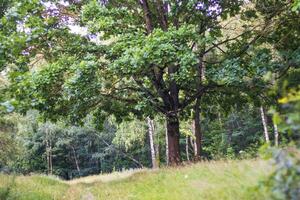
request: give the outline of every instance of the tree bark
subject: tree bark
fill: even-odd
[[[168,135],[167,126],[167,122],[166,120],[165,127],[165,134],[166,148],[166,165],[169,165],[169,153],[168,148],[169,150],[168,139]]]
[[[202,141],[202,135],[200,121],[200,107],[199,109],[200,103],[200,99],[199,97],[196,101],[196,104],[194,110],[194,125],[195,143],[195,159],[196,161],[201,159]]]
[[[153,120],[149,117],[147,117],[148,131],[150,143],[151,155],[152,164],[152,168],[154,169],[158,168],[157,162],[156,153],[154,142],[154,130],[155,132],[154,127]]]
[[[201,159],[202,143],[202,135],[200,121],[200,108],[201,96],[199,96],[196,100],[196,102],[194,108],[194,125],[195,143],[196,143],[195,150],[195,161],[199,160]],[[203,58],[204,54],[202,53],[201,53],[199,57],[199,64],[197,67],[197,77],[196,81],[197,85],[196,90],[197,88],[197,93],[200,93],[202,88],[202,84],[203,78],[205,72],[203,71],[204,69]]]
[[[154,144],[155,150],[156,160],[156,164],[159,169],[160,163],[160,152],[159,147],[160,149],[159,140],[159,136],[157,132],[155,130],[154,122],[153,120],[154,138]]]
[[[71,149],[72,148],[74,158],[76,167],[78,172],[79,172],[80,175],[80,169],[78,161],[76,156],[76,152],[74,147],[72,145]]]
[[[167,15],[164,4],[161,0],[157,0],[155,1],[156,3],[156,9],[159,16],[159,22],[161,26],[161,28],[165,31],[167,31],[168,27],[167,16],[165,15]]]
[[[50,167],[50,174],[52,175],[53,174],[53,170],[52,157],[52,144],[50,139],[49,144],[50,142],[49,151],[49,159],[50,163],[49,161]]]
[[[153,29],[152,18],[151,13],[148,2],[147,0],[139,0],[140,3],[142,7],[144,15],[144,18],[146,26],[147,33],[149,34],[151,33]]]
[[[222,112],[218,111],[218,115],[219,127],[221,130],[224,130],[224,126],[221,118],[221,113]],[[222,131],[222,138],[221,143],[223,147],[226,143],[227,146],[227,142],[226,135],[227,135],[226,131]]]
[[[186,136],[186,155],[187,161],[190,161],[189,154],[189,136]]]
[[[274,134],[275,142],[275,146],[278,147],[279,141],[279,136],[278,127],[276,123],[274,123]]]
[[[176,165],[180,163],[179,142],[179,122],[178,118],[179,98],[179,88],[175,80],[171,81],[167,87],[163,79],[163,70],[158,67],[153,65],[153,77],[150,78],[154,87],[157,91],[158,95],[162,98],[164,105],[164,109],[163,113],[167,119],[167,130],[168,152],[169,165]],[[153,18],[149,4],[147,0],[139,0],[143,11],[146,28],[148,36],[153,31],[154,27]],[[161,0],[156,1],[156,7],[158,14],[159,20],[164,31],[167,31],[168,25],[166,13],[166,8]],[[168,69],[167,73],[171,77],[177,72],[178,66],[171,65],[167,67]]]
[[[260,109],[261,117],[264,130],[264,134],[266,142],[266,143],[270,143],[268,130],[266,118],[263,106],[261,106]]]
[[[190,137],[190,141],[194,155],[195,157],[196,153],[196,144],[194,139],[192,138],[195,137],[194,132],[194,121],[192,121],[192,131],[193,137]]]
[[[172,115],[174,116],[167,116],[167,128],[168,140],[168,144],[169,148],[168,149],[168,153],[169,161],[170,165],[174,166],[180,164],[181,161],[180,156],[180,148],[179,141],[180,137],[179,128],[179,121],[177,115]]]
[[[46,139],[46,151],[47,165],[47,174],[50,174],[50,155],[48,139]],[[47,135],[46,136],[47,138]]]

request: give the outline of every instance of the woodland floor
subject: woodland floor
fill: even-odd
[[[172,168],[165,168],[157,170],[137,170],[101,175],[90,176],[69,181],[63,181],[56,178],[42,175],[22,176],[14,177],[0,174],[0,200],[4,199],[17,200],[82,200],[181,200],[237,200],[268,199],[267,194],[259,188],[259,182],[263,180],[270,172],[271,168],[267,162],[260,160],[240,160],[236,161],[222,161],[204,162],[197,164],[192,164],[184,167]]]

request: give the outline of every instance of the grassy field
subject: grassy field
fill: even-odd
[[[70,181],[64,181],[51,177],[39,175],[14,177],[5,175],[0,175],[0,198],[4,199],[19,200],[94,200],[164,200],[235,200],[268,199],[267,194],[257,188],[259,181],[263,179],[271,170],[270,166],[265,162],[260,160],[244,160],[242,161],[226,161],[204,162],[183,167],[173,168],[168,168],[157,170],[141,170],[86,177]]]

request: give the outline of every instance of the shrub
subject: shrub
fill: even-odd
[[[263,185],[271,194],[273,199],[284,200],[296,200],[300,199],[300,150],[295,147],[290,147],[283,149],[271,149],[273,157],[273,164],[276,168],[269,178],[265,181]]]

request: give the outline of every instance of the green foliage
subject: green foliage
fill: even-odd
[[[19,117],[15,125],[11,127],[15,129],[13,132],[6,131],[0,134],[2,141],[7,145],[2,145],[0,150],[2,171],[14,172],[26,174],[33,172],[38,173],[49,173],[48,160],[48,151],[51,151],[51,156],[53,168],[53,174],[61,177],[67,179],[103,172],[109,172],[126,168],[134,168],[144,166],[149,166],[150,162],[148,158],[149,146],[147,142],[146,132],[141,131],[141,135],[133,135],[137,140],[131,140],[120,135],[115,135],[123,131],[131,131],[131,127],[122,127],[126,130],[118,129],[114,120],[108,120],[104,122],[102,132],[95,129],[90,117],[86,119],[84,127],[72,126],[68,126],[62,122],[55,123],[45,122],[39,122],[40,116],[37,111],[29,111],[25,117]],[[113,141],[119,140],[118,137],[122,137],[130,147]],[[6,136],[10,134],[17,135],[9,140],[12,143],[8,143],[2,136]],[[76,165],[76,161],[78,162],[79,170]],[[132,121],[137,123],[140,121]]]
[[[161,14],[156,8],[156,2],[150,2],[149,10],[152,14],[152,26],[151,34],[145,34],[146,26],[143,13],[137,8],[141,4],[133,1],[111,1],[102,2],[92,1],[84,1],[79,5],[72,1],[69,6],[64,6],[57,2],[52,2],[58,8],[53,11],[39,1],[27,1],[18,3],[7,16],[3,16],[4,24],[8,31],[14,32],[16,38],[12,38],[5,31],[3,41],[13,41],[2,48],[19,48],[3,59],[5,63],[12,65],[11,82],[11,99],[18,111],[25,111],[31,108],[37,109],[45,114],[45,118],[55,120],[60,116],[69,117],[72,122],[81,121],[87,114],[92,114],[99,120],[104,120],[105,116],[113,113],[118,120],[130,114],[141,115],[148,115],[158,111],[164,114],[170,111],[171,107],[179,107],[180,114],[184,113],[197,97],[197,67],[204,56],[218,60],[218,64],[207,63],[206,81],[201,87],[214,88],[215,83],[233,86],[242,86],[246,78],[252,79],[257,75],[266,73],[266,69],[259,69],[261,65],[247,65],[248,57],[237,56],[248,44],[250,39],[255,32],[242,29],[245,33],[235,39],[226,38],[226,30],[219,24],[218,17],[224,19],[235,16],[241,12],[242,1],[217,2],[213,1],[204,2],[199,6],[197,1],[192,0],[179,4],[174,1],[169,1],[168,17],[170,22],[167,31],[161,24]],[[68,17],[78,19],[78,25],[88,28],[89,33],[85,37],[69,32],[68,23],[63,20]],[[171,84],[177,87],[176,97],[179,101],[177,106],[171,106],[170,96]],[[8,16],[16,16],[27,31],[20,31],[9,26],[16,25]],[[32,64],[40,54],[45,61],[45,66],[38,66],[42,70],[33,70]],[[256,56],[261,63],[270,60],[268,56]],[[225,53],[220,52],[224,45],[226,48]],[[95,37],[97,41],[93,41],[87,37]],[[46,11],[48,17],[42,17]],[[238,87],[240,91],[246,89]]]
[[[289,199],[294,200],[299,199],[300,195],[299,191],[300,185],[299,186],[300,181],[299,177],[300,177],[299,171],[300,163],[300,157],[299,149],[292,147],[281,149],[275,149],[275,148],[267,150],[272,158],[273,165],[275,166],[275,170],[272,173],[263,183],[262,188],[266,190],[271,194],[273,199],[278,199],[282,200]]]
[[[278,123],[281,131],[287,132],[292,140],[291,144],[287,147],[280,149],[272,148],[274,149],[266,149],[267,153],[267,158],[271,158],[275,167],[275,171],[271,175],[265,182],[263,186],[269,190],[272,195],[273,199],[290,199],[295,200],[300,198],[300,170],[299,172],[300,166],[299,133],[300,127],[299,128],[300,120],[299,114],[300,108],[300,98],[299,88],[298,87],[289,90],[285,96],[278,101],[282,107],[280,111],[274,114],[274,121]]]
[[[3,167],[5,170],[5,167],[10,165],[13,160],[19,155],[21,149],[19,144],[17,141],[17,136],[15,132],[16,128],[16,122],[14,118],[14,116],[8,116],[5,118],[0,118],[0,169]]]
[[[294,11],[298,11],[299,13],[300,5],[300,1],[298,0],[294,0],[293,6],[292,9]]]
[[[113,139],[113,143],[117,145],[124,146],[127,150],[131,148],[134,144],[138,143],[142,145],[146,145],[144,144],[145,140],[145,137],[147,137],[147,131],[146,122],[144,121],[137,120],[133,120],[128,122],[126,121],[125,121],[118,125],[115,138]]]
[[[202,126],[204,136],[203,147],[203,156],[209,159],[231,158],[229,159],[240,158],[252,158],[257,156],[258,147],[260,146],[263,140],[263,130],[258,109],[254,107],[243,107],[241,111],[234,110],[227,115],[227,117],[221,115],[208,117],[202,120]]]

